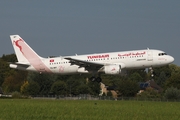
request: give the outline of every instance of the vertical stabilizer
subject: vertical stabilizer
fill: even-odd
[[[33,61],[37,60],[41,58],[26,42],[18,35],[10,35],[10,36],[12,43],[13,46],[15,51],[16,57],[17,55],[18,62],[23,63],[31,63]]]
[[[40,72],[40,73],[45,72],[52,73],[52,72],[46,65],[43,61],[44,60],[41,60],[45,58],[41,58],[27,43],[18,35],[10,35],[10,36],[12,43],[13,46],[18,60],[18,63],[14,64],[10,64],[10,67],[20,69],[26,70],[27,69]],[[28,66],[28,69],[26,65],[31,65],[30,66],[30,67]]]

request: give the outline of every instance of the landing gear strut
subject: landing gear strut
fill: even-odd
[[[150,69],[151,75],[151,80],[153,80],[154,75],[153,68],[152,67],[148,68]]]

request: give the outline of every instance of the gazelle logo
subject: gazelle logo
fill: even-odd
[[[114,68],[110,71],[115,71],[117,69]]]
[[[59,72],[64,72],[64,67],[62,66],[59,67]]]
[[[23,53],[22,48],[23,47],[19,45],[20,40],[21,41],[24,42],[22,41],[24,40],[20,39],[12,42],[19,48],[22,53]]]

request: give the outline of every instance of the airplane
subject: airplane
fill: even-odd
[[[18,35],[10,35],[10,39],[11,39],[18,62],[12,63],[9,64],[10,68],[18,69],[20,70],[35,71],[41,73],[56,73],[61,75],[76,74],[89,73],[93,76],[89,79],[93,81],[98,81],[100,82],[102,80],[100,76],[101,73],[103,73],[111,75],[121,75],[125,73],[127,69],[132,69],[149,68],[167,65],[173,62],[174,58],[171,56],[166,54],[164,51],[152,49],[146,48],[148,49],[126,51],[112,52],[93,54],[89,54],[70,56],[63,56],[51,58],[50,57],[46,58],[40,57],[22,38]]]

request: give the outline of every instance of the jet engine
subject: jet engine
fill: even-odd
[[[104,66],[104,70],[105,74],[116,75],[121,74],[121,71],[123,70],[120,70],[126,66],[124,64],[120,65],[122,64],[110,64],[112,65],[108,65]]]

